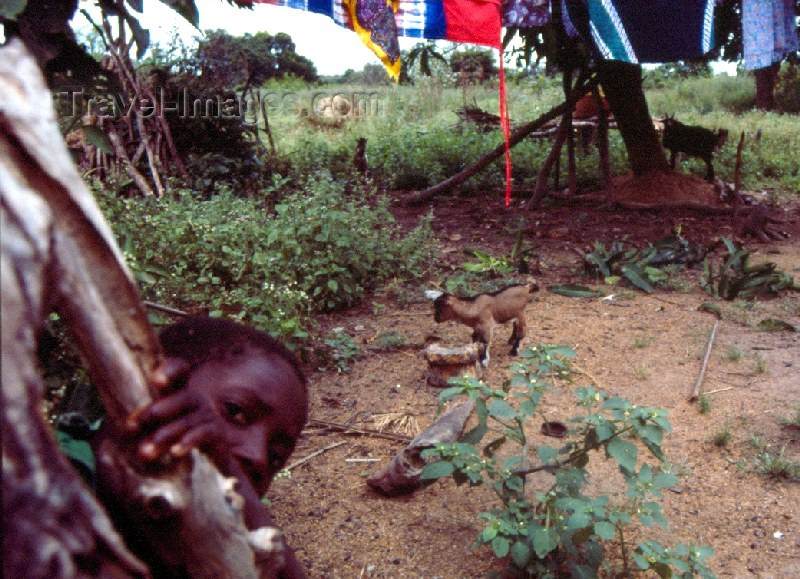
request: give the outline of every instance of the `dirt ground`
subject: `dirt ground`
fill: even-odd
[[[800,411],[800,341],[796,332],[759,332],[755,325],[764,318],[779,318],[800,328],[800,294],[790,292],[773,299],[728,302],[708,297],[698,286],[699,271],[671,275],[671,287],[650,295],[624,287],[601,286],[583,275],[578,251],[596,240],[607,242],[626,236],[641,246],[670,234],[679,224],[686,239],[706,244],[722,235],[733,236],[730,216],[704,216],[690,210],[662,212],[609,211],[592,207],[549,207],[533,212],[517,201],[505,209],[499,193],[490,200],[444,196],[432,202],[441,261],[455,268],[466,259],[464,247],[477,247],[496,255],[508,255],[520,220],[525,220],[525,241],[535,247],[534,265],[542,289],[527,309],[528,343],[568,344],[577,351],[576,365],[587,371],[605,391],[640,404],[667,409],[674,430],[664,442],[670,470],[681,477],[662,502],[670,530],[649,529],[638,538],[652,537],[667,545],[682,542],[710,545],[716,550],[709,567],[720,577],[800,577],[800,484],[772,479],[756,471],[755,436],[791,461],[800,461],[800,430],[781,424]],[[499,506],[488,489],[459,487],[447,478],[404,498],[384,498],[367,487],[365,478],[380,471],[404,443],[372,436],[348,434],[310,424],[291,459],[295,461],[327,448],[291,470],[291,478],[276,480],[269,493],[273,512],[312,577],[481,577],[502,567],[485,548],[470,549],[482,525],[477,513]],[[470,329],[451,321],[437,326],[421,291],[444,281],[431,279],[420,285],[418,300],[398,300],[388,294],[369,296],[361,308],[320,319],[323,329],[339,327],[355,338],[362,352],[346,372],[310,370],[311,418],[367,429],[379,429],[387,417],[405,417],[394,424],[427,426],[436,415],[439,390],[426,384],[423,348],[433,341],[456,346],[470,341]],[[796,279],[800,278],[800,213],[795,207],[782,213],[789,240],[769,243],[747,239],[746,246],[757,250],[753,261],[770,260]],[[699,372],[714,317],[697,309],[701,301],[717,302],[723,313],[703,384],[711,409],[705,413],[686,401]],[[550,419],[567,419],[574,410],[571,388],[592,383],[584,374],[546,399],[544,410]],[[618,497],[622,491],[614,465],[593,456],[590,468],[592,490]],[[561,297],[544,289],[555,283],[582,283],[617,295],[617,301]],[[495,341],[487,381],[500,387],[509,359],[505,344],[508,326]],[[395,209],[399,221],[410,226],[432,206]],[[378,337],[389,332],[404,337],[404,345],[393,349],[378,347]],[[727,427],[733,436],[727,447],[714,446],[711,437]],[[545,488],[550,482],[544,474],[541,479],[529,479],[529,488]],[[612,545],[606,551],[613,564],[616,550]]]

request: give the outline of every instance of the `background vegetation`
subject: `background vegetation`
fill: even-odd
[[[155,49],[142,70],[157,70],[166,86],[189,86],[199,94],[238,93],[253,87],[258,97],[272,104],[267,121],[255,111],[255,123],[211,115],[176,123],[176,141],[188,154],[189,178],[173,182],[168,198],[144,200],[130,195],[124,180],[95,181],[96,190],[148,298],[177,308],[236,316],[298,345],[307,340],[314,313],[356,305],[364,294],[389,280],[410,280],[424,274],[431,265],[432,235],[428,221],[408,236],[401,235],[381,195],[384,191],[422,189],[455,173],[501,142],[501,132],[462,121],[457,112],[468,105],[496,114],[498,106],[497,80],[483,50],[457,51],[448,57],[429,55],[423,68],[419,64],[431,45],[417,46],[404,84],[387,85],[385,75],[370,64],[362,72],[348,71],[340,78],[318,81],[309,63],[295,57],[290,38],[255,35],[237,39],[216,30],[194,49],[177,44],[168,51]],[[748,76],[711,76],[709,67],[678,63],[647,70],[644,83],[652,115],[675,114],[684,122],[728,129],[733,137],[716,157],[717,175],[732,182],[736,135],[745,132],[743,188],[770,191],[774,200],[793,197],[800,188],[800,118],[790,114],[754,112],[754,81]],[[522,124],[563,100],[559,79],[529,70],[509,76],[509,102],[512,124]],[[530,138],[513,149],[513,178],[516,186],[532,187],[551,141]],[[499,161],[462,185],[460,195],[499,195],[505,177]],[[785,62],[778,87],[779,103],[787,112],[799,107],[800,87],[795,66]],[[599,186],[599,158],[594,150],[578,154],[578,177],[581,187]],[[327,119],[318,116],[314,107],[321,97],[343,95],[353,103],[353,111]],[[367,138],[368,177],[353,171],[353,152],[358,138]],[[620,137],[612,130],[611,155],[615,175],[628,170]],[[687,159],[681,169],[702,176],[705,169],[702,161]],[[265,42],[276,47],[257,59],[254,45]],[[272,140],[269,148],[264,141],[268,126]]]

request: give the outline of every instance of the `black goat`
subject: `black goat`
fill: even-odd
[[[724,144],[728,135],[728,130],[722,129],[715,132],[703,127],[686,125],[674,119],[674,116],[666,116],[662,121],[664,126],[663,139],[663,146],[671,152],[670,160],[671,166],[674,170],[676,163],[676,154],[680,152],[703,159],[707,166],[706,181],[714,182],[714,171],[712,163],[713,152]]]

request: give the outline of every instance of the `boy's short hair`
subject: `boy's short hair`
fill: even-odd
[[[226,319],[201,316],[188,316],[160,331],[159,337],[164,354],[169,357],[179,358],[187,362],[192,369],[209,361],[225,361],[246,353],[248,347],[257,350],[268,356],[277,356],[289,363],[303,386],[306,387],[306,378],[298,359],[288,348],[270,335],[246,325]]]

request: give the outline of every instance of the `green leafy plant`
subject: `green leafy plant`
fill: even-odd
[[[343,187],[322,173],[306,183],[303,190],[285,194],[270,212],[258,200],[238,197],[224,186],[210,199],[198,199],[193,192],[182,190],[175,197],[158,200],[122,199],[103,189],[96,194],[119,239],[124,239],[125,252],[146,298],[188,311],[203,309],[214,315],[226,315],[243,320],[297,345],[307,339],[312,313],[358,304],[366,291],[379,287],[381,283],[415,279],[426,271],[432,251],[430,219],[426,218],[411,233],[403,233],[388,210],[386,199],[367,201],[345,194]]]
[[[351,336],[343,331],[333,331],[325,338],[324,342],[330,349],[330,355],[340,372],[350,372],[350,365],[360,353],[360,349]]]
[[[776,263],[766,262],[754,265],[749,264],[751,252],[739,247],[729,239],[724,238],[723,242],[728,254],[717,270],[711,261],[706,259],[703,264],[703,272],[700,283],[707,292],[715,296],[728,300],[732,300],[737,298],[748,299],[764,294],[774,295],[783,290],[796,290],[800,289],[794,282],[793,277],[777,269]]]
[[[476,537],[475,546],[487,545],[498,559],[509,556],[516,573],[539,577],[569,576],[594,577],[603,563],[603,542],[617,539],[621,548],[623,574],[651,570],[662,576],[713,576],[705,563],[712,552],[711,548],[681,545],[669,549],[654,541],[646,541],[633,548],[627,543],[626,528],[636,521],[645,526],[667,524],[658,501],[662,489],[675,485],[678,477],[659,468],[664,458],[661,446],[663,437],[671,428],[664,410],[638,406],[590,387],[576,389],[577,405],[584,413],[571,419],[567,443],[558,448],[542,444],[535,449],[536,462],[529,462],[530,441],[525,424],[542,413],[542,401],[556,380],[571,380],[572,370],[569,361],[576,353],[566,346],[539,346],[522,351],[519,361],[509,366],[510,376],[501,389],[494,388],[472,377],[453,378],[439,397],[444,401],[465,395],[474,401],[479,424],[454,443],[440,444],[422,453],[430,461],[421,474],[426,481],[451,476],[457,484],[485,485],[493,490],[501,505],[479,515],[485,525]],[[585,494],[590,458],[598,453],[615,462],[628,490],[623,504],[613,504],[608,495],[592,496]],[[544,471],[554,476],[548,490],[531,491],[525,487],[528,475]],[[641,460],[640,447],[644,447],[656,461],[655,466]],[[515,445],[509,454],[499,452],[508,443]]]
[[[648,293],[654,292],[653,284],[666,279],[666,275],[659,269],[650,265],[656,254],[654,250],[640,250],[624,241],[613,241],[608,248],[600,242],[594,242],[594,250],[584,255],[585,267],[588,273],[601,275],[607,283],[616,284],[622,277],[639,289]]]
[[[461,268],[468,272],[475,273],[491,273],[497,275],[508,275],[516,270],[510,258],[505,256],[497,257],[478,249],[468,249],[464,251],[476,261],[461,263]]]
[[[641,249],[637,248],[625,240],[613,241],[607,248],[602,242],[595,242],[592,251],[584,255],[584,268],[589,274],[602,275],[605,283],[613,285],[624,279],[637,288],[648,293],[654,292],[654,284],[668,284],[670,272],[675,273],[678,266],[692,267],[701,262],[709,250],[680,236],[682,228],[679,224],[675,234],[664,238]],[[675,282],[673,284],[684,289],[682,283]]]

